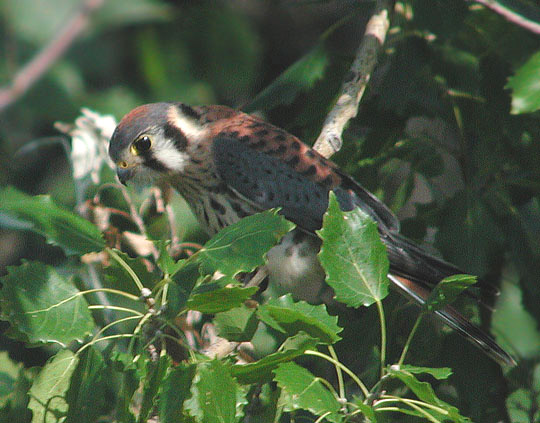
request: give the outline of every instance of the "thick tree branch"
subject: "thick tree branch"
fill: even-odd
[[[384,43],[390,24],[390,17],[394,4],[393,0],[377,0],[373,15],[367,23],[365,33],[357,52],[355,59],[344,81],[337,101],[325,120],[321,133],[315,143],[314,148],[320,153],[327,158],[339,151],[342,145],[342,134],[347,123],[350,119],[356,116],[360,100],[363,94],[377,61],[378,55]]]
[[[25,93],[67,50],[74,41],[83,31],[88,25],[92,13],[102,6],[105,0],[86,0],[81,7],[67,23],[65,27],[28,63],[17,72],[10,85],[0,89],[0,113]]]
[[[521,15],[505,6],[494,0],[471,0],[477,3],[482,5],[487,8],[500,15],[510,22],[522,27],[536,34],[540,34],[540,25],[539,23],[526,18],[525,16]]]

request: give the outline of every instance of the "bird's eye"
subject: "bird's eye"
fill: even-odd
[[[145,135],[138,138],[133,142],[131,146],[131,150],[132,154],[137,155],[138,155],[147,151],[150,149],[152,143],[150,137]]]

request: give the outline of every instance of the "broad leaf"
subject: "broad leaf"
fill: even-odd
[[[329,315],[326,310],[326,305],[321,305],[315,306],[303,301],[295,302],[290,294],[274,299],[269,300],[266,304],[260,306],[257,312],[260,319],[273,328],[290,336],[295,335],[301,331],[305,332],[312,337],[318,339],[321,343],[332,344],[342,339],[337,335],[342,329],[337,325],[338,317]]]
[[[56,423],[66,414],[68,407],[65,396],[70,384],[71,377],[77,366],[78,359],[71,351],[66,349],[59,352],[47,362],[39,374],[34,381],[29,392],[30,399],[28,407],[33,412],[32,423]]]
[[[340,422],[343,420],[339,412],[341,405],[333,394],[312,374],[307,370],[293,362],[280,364],[273,372],[275,375],[274,379],[288,399],[284,404],[287,410],[305,409],[317,416],[325,415],[325,419],[331,422]]]
[[[428,297],[424,306],[428,311],[432,312],[441,309],[455,301],[458,296],[465,290],[477,282],[477,277],[463,274],[457,274],[445,278],[436,285]]]
[[[540,52],[537,52],[529,58],[527,62],[517,70],[514,76],[510,77],[506,87],[512,89],[512,113],[516,114],[533,112],[540,109],[540,86],[539,82],[540,66]]]
[[[146,370],[147,372],[144,379],[143,395],[139,415],[139,421],[147,422],[152,411],[153,411],[157,396],[160,388],[166,375],[167,370],[171,365],[171,358],[166,355],[161,355],[157,362],[147,361],[146,366]]]
[[[445,410],[444,414],[431,409],[427,409],[425,410],[441,421],[445,421],[449,420],[454,422],[463,423],[470,423],[470,419],[459,414],[459,410],[455,407],[439,399],[436,395],[432,387],[429,383],[420,381],[410,372],[403,370],[399,370],[394,367],[390,367],[388,374],[392,375],[400,380],[421,400]]]
[[[251,340],[258,326],[259,321],[254,309],[242,305],[228,311],[219,313],[214,317],[214,322],[219,336],[231,341],[238,342],[246,342]]]
[[[107,386],[108,373],[106,371],[106,367],[101,352],[93,348],[87,348],[79,359],[79,361],[71,378],[69,388],[66,394],[66,400],[69,406],[66,422],[81,423],[92,423],[98,421],[100,416],[104,414],[107,403],[105,395]]]
[[[270,110],[278,106],[291,104],[299,94],[311,88],[317,80],[323,76],[328,63],[328,54],[326,51],[324,43],[320,42],[304,56],[296,62],[277,78],[266,88],[255,97],[249,105],[245,107],[245,112],[252,112],[258,110]]]
[[[270,210],[247,217],[238,222],[223,229],[205,244],[204,248],[197,253],[198,259],[201,264],[201,272],[211,275],[218,271],[232,277],[241,272],[250,272],[259,266],[264,264],[264,255],[280,240],[283,235],[293,229],[294,224],[286,220],[275,210]]]
[[[94,327],[94,322],[86,301],[84,297],[71,281],[58,274],[53,267],[37,262],[26,262],[18,267],[8,267],[8,275],[1,278],[2,286],[0,300],[3,319],[9,321],[18,332],[26,337],[25,341],[32,343],[58,343],[64,347],[75,341],[82,342],[84,338],[91,334]]]
[[[180,363],[177,367],[171,368],[164,380],[162,386],[162,390],[159,403],[159,413],[160,421],[164,423],[175,423],[183,420],[184,416],[184,401],[191,397],[191,387],[194,376],[195,376],[196,366],[192,364]]]
[[[303,332],[289,338],[284,342],[278,352],[272,353],[256,362],[243,365],[234,365],[231,370],[232,375],[241,383],[245,384],[256,383],[261,383],[269,380],[272,372],[279,364],[291,361],[296,358],[302,355],[306,350],[315,348],[317,344],[317,340],[312,338]]]
[[[198,380],[195,384],[195,391],[198,406],[198,410],[193,410],[193,401],[190,399],[190,411],[194,414],[200,416],[200,421],[207,423],[233,423],[237,421],[236,414],[236,406],[238,398],[239,387],[236,381],[232,378],[228,368],[219,361],[215,360],[198,366]]]
[[[189,262],[184,261],[182,266],[171,276],[171,282],[168,287],[167,304],[165,315],[168,318],[174,318],[177,314],[183,310],[190,296],[195,285],[200,277],[199,268],[197,263]]]
[[[104,270],[105,276],[110,280],[110,286],[138,295],[141,294],[140,293],[131,276],[128,272],[125,267],[112,257],[110,257],[109,262],[110,264]],[[133,258],[121,251],[114,249],[114,253],[119,256],[121,260],[131,268],[138,277],[145,288],[146,287],[152,289],[159,280],[160,278],[158,274],[154,272],[150,272],[143,259],[139,257]]]
[[[448,378],[452,373],[452,369],[446,367],[440,368],[435,368],[421,367],[409,365],[401,365],[400,370],[414,374],[429,374],[435,378],[439,380],[443,380]]]
[[[191,310],[196,310],[205,313],[217,313],[229,310],[233,308],[241,306],[245,300],[249,298],[258,291],[258,287],[252,287],[226,286],[206,291],[199,289],[191,295],[187,303],[187,308]],[[209,284],[213,288],[217,286],[213,284]],[[206,287],[204,285],[198,288]]]
[[[384,298],[388,293],[388,281],[387,276],[389,264],[385,247],[380,239],[375,222],[358,208],[348,212],[342,212],[334,194],[331,192],[328,210],[324,216],[323,227],[318,233],[323,241],[319,257],[322,264],[327,274],[326,281],[334,289],[337,300],[353,307],[368,306],[375,302]]]
[[[0,191],[0,226],[31,230],[45,236],[48,243],[61,247],[67,255],[80,255],[91,252],[101,251],[105,246],[101,233],[96,226],[79,216],[56,205],[49,196],[38,196],[32,197],[13,188],[9,187]]]

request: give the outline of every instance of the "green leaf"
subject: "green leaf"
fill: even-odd
[[[291,104],[299,94],[308,90],[320,79],[323,77],[325,70],[329,63],[328,54],[325,48],[324,42],[320,42],[305,55],[286,70],[267,87],[254,98],[251,103],[243,109],[247,112],[252,112],[258,110],[270,110],[278,106]]]
[[[253,363],[232,366],[231,373],[241,384],[261,383],[269,380],[272,372],[279,364],[291,361],[300,356],[308,349],[314,349],[317,344],[317,340],[304,333],[301,333],[289,338],[283,343],[278,352],[273,353]]]
[[[192,364],[180,363],[177,367],[171,368],[163,382],[159,405],[159,413],[160,421],[164,423],[174,423],[184,421],[184,401],[191,397],[191,388],[193,379],[195,375],[196,366]]]
[[[439,380],[443,380],[448,378],[452,373],[452,369],[446,367],[442,368],[435,368],[421,367],[410,365],[401,365],[400,370],[414,374],[429,374],[435,378]]]
[[[131,276],[128,272],[118,261],[111,257],[109,261],[110,264],[104,270],[104,274],[109,280],[111,286],[136,295],[141,295]],[[141,281],[144,287],[152,289],[161,277],[155,272],[150,272],[145,264],[143,259],[139,257],[133,258],[129,256],[125,253],[116,249],[112,250],[131,268]]]
[[[294,224],[289,222],[279,215],[277,210],[273,209],[247,217],[234,224],[223,229],[210,240],[205,245],[197,254],[198,259],[201,264],[201,272],[211,275],[218,271],[228,276],[232,277],[241,272],[250,272],[259,266],[264,264],[264,256],[281,238],[285,234],[294,228]]]
[[[199,268],[197,263],[182,261],[182,265],[171,277],[171,282],[168,287],[167,306],[165,313],[165,317],[169,318],[173,318],[184,309],[195,285],[200,277]]]
[[[512,108],[511,112],[514,114],[527,113],[533,112],[540,109],[540,84],[539,80],[540,68],[540,51],[532,55],[527,62],[516,71],[515,75],[509,78],[506,88],[512,89]]]
[[[70,384],[71,377],[78,363],[78,357],[68,350],[61,350],[47,362],[39,374],[34,381],[29,392],[30,399],[28,407],[32,411],[33,415],[32,422],[56,423],[66,414],[68,407],[65,396]]]
[[[2,351],[0,354],[0,408],[3,407],[8,400],[8,398],[12,393],[14,391],[16,382],[20,371],[22,367],[22,363],[16,363],[10,359],[7,351]]]
[[[349,212],[342,212],[335,196],[331,192],[328,210],[324,216],[322,229],[317,232],[323,241],[319,257],[322,264],[327,274],[326,281],[334,289],[337,300],[353,307],[368,306],[374,302],[383,299],[388,293],[388,281],[387,276],[389,264],[385,247],[380,239],[375,222],[359,208]]]
[[[233,423],[237,421],[236,414],[237,394],[238,396],[239,387],[235,380],[232,378],[228,368],[219,361],[214,360],[198,366],[198,380],[195,384],[198,406],[202,415],[201,421],[208,423]]]
[[[343,330],[337,324],[338,316],[331,316],[327,313],[325,305],[311,305],[304,301],[295,302],[290,294],[274,299],[269,300],[266,304],[260,306],[257,312],[260,319],[273,328],[290,336],[295,335],[301,331],[325,344],[333,344],[341,339],[338,333]]]
[[[94,322],[86,301],[71,281],[59,275],[53,267],[37,262],[26,262],[18,267],[8,267],[8,275],[1,278],[2,286],[0,300],[3,319],[9,321],[17,331],[26,337],[25,341],[32,343],[58,343],[64,347],[75,341],[82,342],[85,337],[91,334],[94,327]]]
[[[432,387],[429,383],[420,381],[411,373],[407,371],[398,369],[394,366],[389,368],[388,373],[389,374],[399,379],[421,400],[445,410],[446,412],[442,413],[432,409],[426,409],[426,411],[442,421],[450,420],[454,422],[465,423],[471,423],[470,419],[459,414],[459,410],[455,407],[439,399],[436,395]]]
[[[171,365],[171,358],[166,355],[160,355],[159,360],[155,362],[148,360],[146,366],[147,373],[144,378],[143,397],[141,402],[141,406],[139,414],[139,421],[146,422],[149,418],[151,413],[154,409],[158,392],[166,375],[167,370]]]
[[[343,420],[339,412],[341,405],[333,394],[312,374],[307,370],[293,362],[280,364],[273,372],[275,375],[274,379],[282,390],[288,397],[288,401],[284,404],[287,409],[292,410],[302,409],[307,410],[317,416],[325,415],[325,419],[332,422],[340,422]]]
[[[66,422],[83,423],[87,422],[92,423],[98,421],[98,419],[105,411],[105,407],[107,403],[105,395],[106,394],[107,380],[109,376],[106,372],[106,367],[101,352],[93,348],[87,348],[82,354],[78,356],[79,361],[71,378],[69,388],[66,394],[66,400],[69,406]]]
[[[506,399],[506,405],[511,423],[525,423],[531,421],[531,417],[537,409],[537,405],[534,402],[534,393],[526,389],[518,389],[511,393]]]
[[[201,289],[199,289],[199,294],[194,292],[187,302],[187,308],[191,310],[196,310],[205,313],[217,313],[226,311],[240,306],[249,298],[258,291],[258,287],[251,287],[245,288],[236,286],[213,289],[203,293]],[[213,283],[211,287],[216,287]]]
[[[67,255],[80,255],[92,252],[100,251],[106,246],[101,234],[96,226],[79,216],[56,205],[49,196],[39,196],[31,197],[11,187],[0,190],[0,226],[13,227],[17,229],[29,229],[46,237],[47,242],[61,247]]]
[[[477,282],[477,277],[475,276],[463,274],[457,274],[445,278],[437,284],[428,297],[424,306],[428,311],[433,312],[441,309],[455,301],[462,292]]]
[[[228,311],[219,313],[214,317],[214,322],[219,336],[231,341],[238,342],[246,342],[251,340],[258,326],[259,321],[255,313],[255,309],[246,307],[245,305],[241,305],[240,307],[234,308]]]

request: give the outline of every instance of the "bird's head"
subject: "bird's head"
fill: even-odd
[[[116,128],[111,138],[109,148],[109,155],[116,165],[118,178],[124,184],[131,180],[137,183],[147,183],[167,175],[182,172],[189,160],[188,151],[189,144],[198,141],[204,136],[205,128],[200,122],[199,112],[195,109],[180,103],[154,103],[140,106],[125,115]]]

